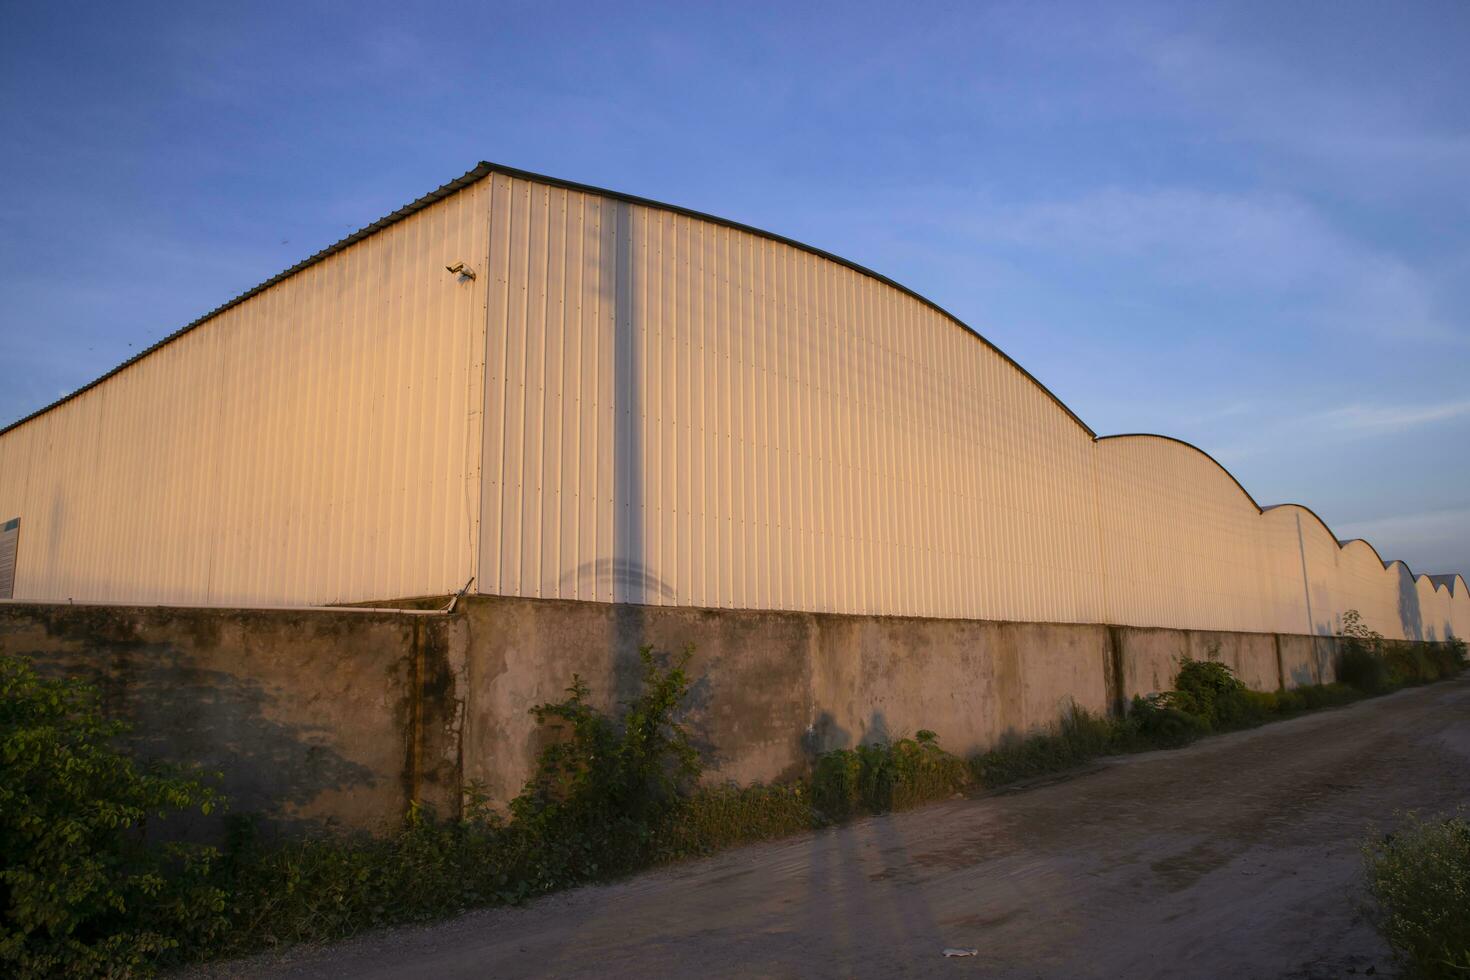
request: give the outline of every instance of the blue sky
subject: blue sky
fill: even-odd
[[[96,5],[89,9],[0,1],[0,354],[9,369],[0,391],[0,422],[47,404],[218,304],[486,159],[664,200],[767,228],[867,264],[937,301],[1016,358],[1099,432],[1159,431],[1196,443],[1226,464],[1261,503],[1306,502],[1343,537],[1364,536],[1419,571],[1470,570],[1470,97],[1470,6],[1464,3],[1002,4],[376,4]]]

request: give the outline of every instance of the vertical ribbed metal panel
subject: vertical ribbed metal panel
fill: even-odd
[[[506,176],[492,175],[481,589],[493,593],[639,603],[1095,622],[1102,614],[1090,437],[1028,380],[932,308],[870,277],[792,246],[685,215]]]
[[[1162,438],[1142,436],[1102,440],[1096,444],[1110,621],[1126,624],[1237,630],[1274,629],[1280,612],[1277,597],[1282,587],[1282,570],[1271,562],[1259,511],[1236,483],[1211,458],[1187,446]]]
[[[453,591],[473,574],[482,593],[619,602],[1286,632],[1335,632],[1348,608],[1388,637],[1470,635],[1470,602],[1462,579],[1438,588],[1360,542],[1340,545],[1309,510],[1291,505],[1261,511],[1215,462],[1188,445],[1148,435],[1096,441],[1028,376],[927,303],[849,266],[746,230],[605,194],[494,172],[232,306],[69,401],[0,436],[0,519],[22,516],[27,533],[14,580],[16,598],[221,603],[347,602]],[[457,282],[443,267],[461,260],[480,272],[474,282]]]
[[[490,178],[491,241],[481,589],[493,593],[624,602],[1295,632],[1336,630],[1344,609],[1355,608],[1388,636],[1401,632],[1400,597],[1418,594],[1428,617],[1440,616],[1434,590],[1400,583],[1364,546],[1340,547],[1310,512],[1290,506],[1261,513],[1225,471],[1193,447],[1153,436],[1095,441],[1030,379],[930,306],[859,271],[766,237],[657,207],[498,173]]]
[[[407,217],[235,305],[83,393],[0,438],[0,509],[23,514],[27,537],[16,582],[16,598],[203,603],[327,603],[451,591],[465,584],[476,558],[485,278],[459,283],[444,267],[457,260],[484,269],[489,185],[482,181]]]

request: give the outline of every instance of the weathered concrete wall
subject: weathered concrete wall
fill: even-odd
[[[1336,677],[1335,663],[1337,654],[1337,637],[1321,636],[1281,635],[1276,637],[1279,648],[1284,687],[1290,688],[1335,682]]]
[[[814,637],[812,682],[808,697],[818,751],[889,736],[910,735],[924,727],[940,733],[942,742],[954,752],[975,752],[993,745],[1004,736],[1027,732],[1054,722],[1070,702],[1104,714],[1109,708],[1107,630],[1097,626],[999,623],[953,620],[822,616],[810,616]]]
[[[109,708],[133,721],[140,751],[221,771],[237,810],[258,811],[286,830],[324,823],[375,831],[395,822],[413,798],[453,813],[463,783],[478,782],[495,802],[512,799],[528,777],[546,736],[529,712],[533,705],[559,699],[578,674],[599,706],[612,710],[639,690],[639,647],[668,652],[694,647],[689,723],[707,760],[710,781],[767,782],[801,774],[818,752],[932,728],[948,749],[966,755],[1052,724],[1071,702],[1098,713],[1120,711],[1130,697],[1171,688],[1182,658],[1220,659],[1253,688],[1266,690],[1332,681],[1336,642],[1331,637],[706,609],[470,596],[452,614],[373,610],[233,610],[0,604],[0,652],[31,657],[48,671],[87,675],[99,682]]]
[[[1335,681],[1336,637],[1117,627],[1112,629],[1120,652],[1124,698],[1169,690],[1184,657],[1199,660],[1219,660],[1230,666],[1238,677],[1254,690],[1277,690]]]
[[[284,831],[326,824],[354,830],[379,830],[400,818],[409,797],[446,805],[458,800],[459,694],[466,634],[464,621],[400,613],[323,610],[244,610],[0,604],[0,652],[32,659],[45,673],[84,677],[99,686],[106,710],[133,723],[132,744],[142,756],[196,764],[220,774],[235,812],[257,812]]]
[[[560,698],[576,673],[588,683],[595,703],[610,709],[639,690],[638,648],[648,644],[661,651],[677,651],[692,644],[696,651],[689,670],[695,682],[691,726],[717,775],[742,782],[776,778],[804,765],[805,693],[809,686],[810,658],[806,653],[810,617],[768,612],[733,613],[672,607],[658,608],[558,600],[467,599],[462,606],[472,637],[465,682],[464,779],[481,783],[494,800],[507,800],[520,789],[542,744],[531,706]]]

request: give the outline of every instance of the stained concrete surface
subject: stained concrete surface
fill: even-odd
[[[0,603],[0,654],[25,658],[46,675],[80,677],[97,686],[105,712],[134,726],[126,745],[141,757],[180,763],[218,774],[233,813],[257,815],[268,832],[379,831],[398,826],[409,797],[449,810],[458,802],[460,705],[457,687],[465,645],[464,624],[450,618],[364,610],[250,610]],[[219,837],[220,812],[208,818],[177,819],[165,826],[177,836]]]
[[[1392,827],[1401,809],[1442,810],[1470,802],[1470,677],[1201,742],[1188,749],[1109,760],[1081,774],[1013,792],[951,802],[729,853],[609,885],[549,897],[525,908],[479,911],[441,925],[389,931],[340,945],[216,966],[201,974],[247,977],[635,977],[658,976],[891,977],[895,976],[1324,978],[1389,972],[1391,962],[1362,912],[1360,841],[1374,829]],[[974,959],[943,959],[947,946],[978,948]]]

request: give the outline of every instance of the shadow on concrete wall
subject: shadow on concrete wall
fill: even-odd
[[[643,243],[635,241],[632,206],[622,201],[612,204],[614,248],[611,255],[603,254],[599,280],[603,308],[614,310],[613,331],[613,550],[612,560],[598,559],[598,566],[607,565],[614,606],[609,625],[611,658],[609,684],[620,706],[637,696],[641,681],[639,650],[647,643],[646,618],[640,606],[648,602],[650,590],[673,599],[673,592],[646,568],[646,501],[643,428],[644,400],[641,353],[639,347],[643,310],[639,307],[638,270],[634,257]]]
[[[127,720],[134,728],[123,740],[140,758],[189,765],[221,774],[220,787],[230,800],[229,813],[259,814],[268,833],[297,833],[325,829],[329,824],[293,814],[323,793],[373,785],[376,779],[368,768],[352,761],[333,748],[334,729],[326,725],[284,722],[270,716],[273,694],[256,680],[198,666],[169,643],[141,643],[100,656],[94,651],[69,653],[12,651],[32,661],[44,675],[82,677],[98,686],[107,714]],[[220,816],[192,819],[177,828],[182,837],[209,837],[219,832]]]

